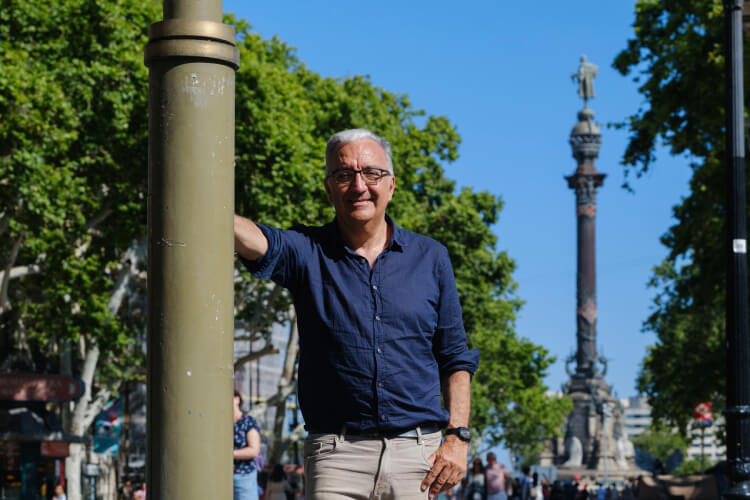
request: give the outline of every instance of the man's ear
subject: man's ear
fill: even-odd
[[[331,204],[333,204],[333,201],[331,195],[330,187],[328,181],[328,179],[325,179],[324,182],[324,186],[327,196],[328,199]]]

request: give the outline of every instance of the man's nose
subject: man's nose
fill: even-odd
[[[358,191],[363,191],[367,189],[367,186],[364,180],[363,173],[359,172],[355,174],[350,187]]]

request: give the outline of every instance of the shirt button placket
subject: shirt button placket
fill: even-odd
[[[383,394],[384,386],[383,382],[386,364],[384,358],[384,351],[383,346],[385,333],[384,330],[383,320],[382,297],[380,288],[378,284],[384,259],[385,251],[376,260],[371,276],[371,280],[370,284],[374,317],[374,345],[376,348],[376,365],[377,387],[378,396],[377,399],[379,417],[381,424],[387,422],[387,416],[383,410],[386,403],[386,399]]]

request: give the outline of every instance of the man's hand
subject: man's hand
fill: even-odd
[[[422,491],[429,489],[429,497],[432,499],[441,492],[447,491],[460,482],[467,469],[468,443],[459,440],[455,435],[446,436],[445,440],[441,445],[428,459],[433,464],[431,469],[421,485]]]

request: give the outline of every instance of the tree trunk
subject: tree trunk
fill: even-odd
[[[97,500],[117,500],[117,460],[113,457],[105,455],[97,454],[100,467],[100,473],[97,479]]]
[[[112,394],[112,390],[116,390],[117,386],[110,389],[100,388],[94,398],[92,390],[93,383],[100,354],[100,350],[94,339],[84,340],[82,336],[83,350],[85,354],[81,378],[85,386],[84,394],[74,403],[71,417],[68,432],[77,436],[83,436],[87,431]],[[137,244],[134,244],[125,254],[123,260],[125,266],[130,262],[129,267],[124,267],[117,281],[112,295],[108,304],[108,308],[113,315],[117,314],[126,293],[128,285],[133,274],[137,269]],[[66,480],[69,500],[83,500],[81,494],[81,467],[85,451],[84,446],[79,444],[71,444],[70,449],[71,454],[66,460]]]
[[[75,403],[71,418],[69,432],[77,436],[83,436],[91,425],[110,397],[111,393],[108,389],[100,389],[95,398],[92,398],[91,388],[99,355],[99,349],[95,345],[86,350],[86,356],[81,377],[85,385],[85,392]],[[81,468],[85,452],[84,445],[71,443],[70,450],[71,454],[66,460],[66,481],[68,488],[68,500],[83,500],[81,494]]]
[[[85,445],[81,443],[70,443],[69,450],[69,455],[65,460],[65,468],[66,484],[67,498],[70,500],[82,500],[82,493],[81,470],[84,454],[85,456]]]
[[[269,465],[274,465],[280,462],[285,448],[285,444],[283,439],[284,423],[286,412],[286,402],[294,387],[294,377],[298,348],[298,337],[297,318],[292,306],[290,309],[290,332],[286,349],[284,367],[278,385],[278,394],[284,394],[275,405],[276,409],[274,421],[274,427],[269,456]]]

